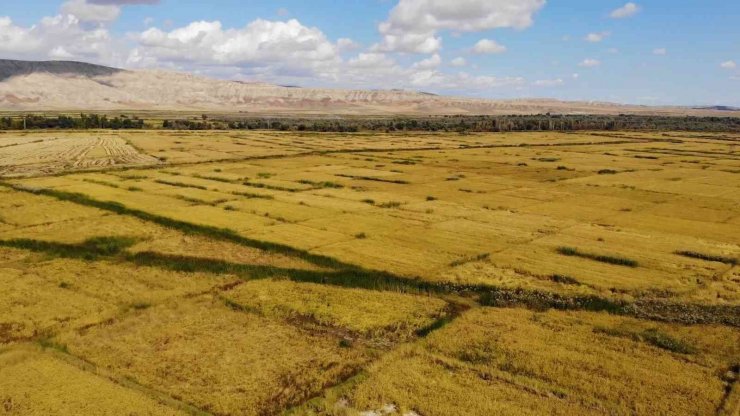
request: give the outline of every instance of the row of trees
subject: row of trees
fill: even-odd
[[[522,116],[450,116],[390,118],[348,118],[344,119],[258,118],[194,120],[165,120],[163,127],[171,129],[261,129],[289,131],[342,132],[375,131],[418,131],[497,132],[523,131],[635,130],[727,131],[734,132],[740,131],[740,118],[726,117],[678,117],[622,115],[618,116],[584,115],[553,115],[546,114]]]
[[[556,115],[544,114],[520,116],[432,116],[426,117],[370,118],[299,118],[233,117],[211,118],[204,116],[197,118],[163,120],[161,128],[176,130],[209,130],[213,129],[342,132],[376,131],[381,132],[406,131],[487,132],[536,131],[621,130],[670,130],[740,132],[740,118],[726,117],[678,117],[622,115],[618,116],[598,115]],[[0,118],[0,130],[47,129],[137,129],[159,127],[147,125],[140,118],[123,115],[110,118],[104,115],[90,114],[81,114],[77,117],[61,115],[54,117],[36,115]]]
[[[38,115],[30,115],[18,117],[4,117],[0,118],[0,130],[50,129],[143,129],[145,126],[144,121],[136,117],[131,117],[124,115],[109,118],[105,115],[89,114],[80,114],[79,118],[63,115],[55,117],[50,117]]]

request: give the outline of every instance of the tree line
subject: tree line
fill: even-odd
[[[154,125],[145,123],[139,117],[122,115],[111,118],[104,115],[82,114],[78,117],[61,115],[53,117],[37,115],[0,118],[0,130],[45,129],[131,129],[158,128],[174,130],[266,130],[312,132],[394,132],[402,131],[457,132],[571,131],[588,130],[594,131],[637,130],[656,130],[740,132],[740,117],[688,117],[620,115],[552,115],[548,114],[513,116],[469,116],[385,117],[309,118],[287,117],[259,117],[221,116],[214,118],[204,115],[200,117],[166,119]]]
[[[124,115],[118,116],[111,118],[105,115],[89,114],[80,114],[79,118],[65,115],[53,117],[38,115],[29,115],[17,117],[0,117],[0,130],[17,130],[40,129],[143,129],[145,125],[144,121],[135,116],[131,117]]]
[[[204,116],[201,120],[164,120],[163,129],[190,130],[224,129],[239,130],[268,130],[324,132],[395,132],[400,131],[487,132],[603,130],[607,131],[624,130],[670,130],[736,132],[740,131],[740,117],[678,117],[621,115],[617,116],[601,115],[556,115],[545,114],[541,115],[506,116],[445,116],[423,117],[375,118],[310,119],[306,118],[267,118],[263,117],[208,119]]]

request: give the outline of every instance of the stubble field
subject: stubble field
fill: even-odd
[[[248,132],[99,132],[8,132],[0,135],[0,276],[0,409],[10,414],[121,414],[203,414],[226,415],[305,414],[351,415],[632,414],[736,415],[740,408],[740,157],[738,135],[659,132],[460,134],[364,134]]]

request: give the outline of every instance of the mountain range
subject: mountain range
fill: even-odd
[[[712,107],[658,107],[582,101],[563,101],[552,99],[514,99],[500,100],[442,96],[417,91],[310,88],[214,79],[181,72],[154,70],[127,70],[74,61],[45,61],[37,62],[0,59],[0,111],[88,111],[101,110],[220,111],[258,113],[373,115],[412,115],[471,114],[490,115],[513,114],[631,114],[654,115],[740,116],[740,109],[720,106]]]

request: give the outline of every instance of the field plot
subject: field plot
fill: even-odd
[[[139,131],[0,137],[0,151],[21,159],[27,145],[69,162],[42,165],[6,163],[0,197],[0,360],[17,363],[12,378],[28,367],[50,366],[84,384],[100,378],[142,405],[139,414],[187,413],[225,415],[307,414],[364,415],[632,414],[731,415],[740,410],[740,158],[738,135],[638,132],[470,134],[357,134],[238,131],[221,132]],[[116,141],[141,160],[92,163],[107,158],[90,150],[60,154],[52,148],[66,139],[68,149],[89,146],[102,149]],[[53,395],[20,401],[26,386],[0,397],[39,415],[59,398]],[[99,413],[115,414],[117,401],[101,401]],[[74,400],[93,400],[85,392]]]
[[[160,161],[154,157],[140,153],[123,139],[114,135],[103,133],[97,135],[65,133],[56,133],[52,134],[32,134],[19,137],[0,135],[0,176],[14,177],[49,174],[72,170],[82,170],[121,166],[153,165]]]

